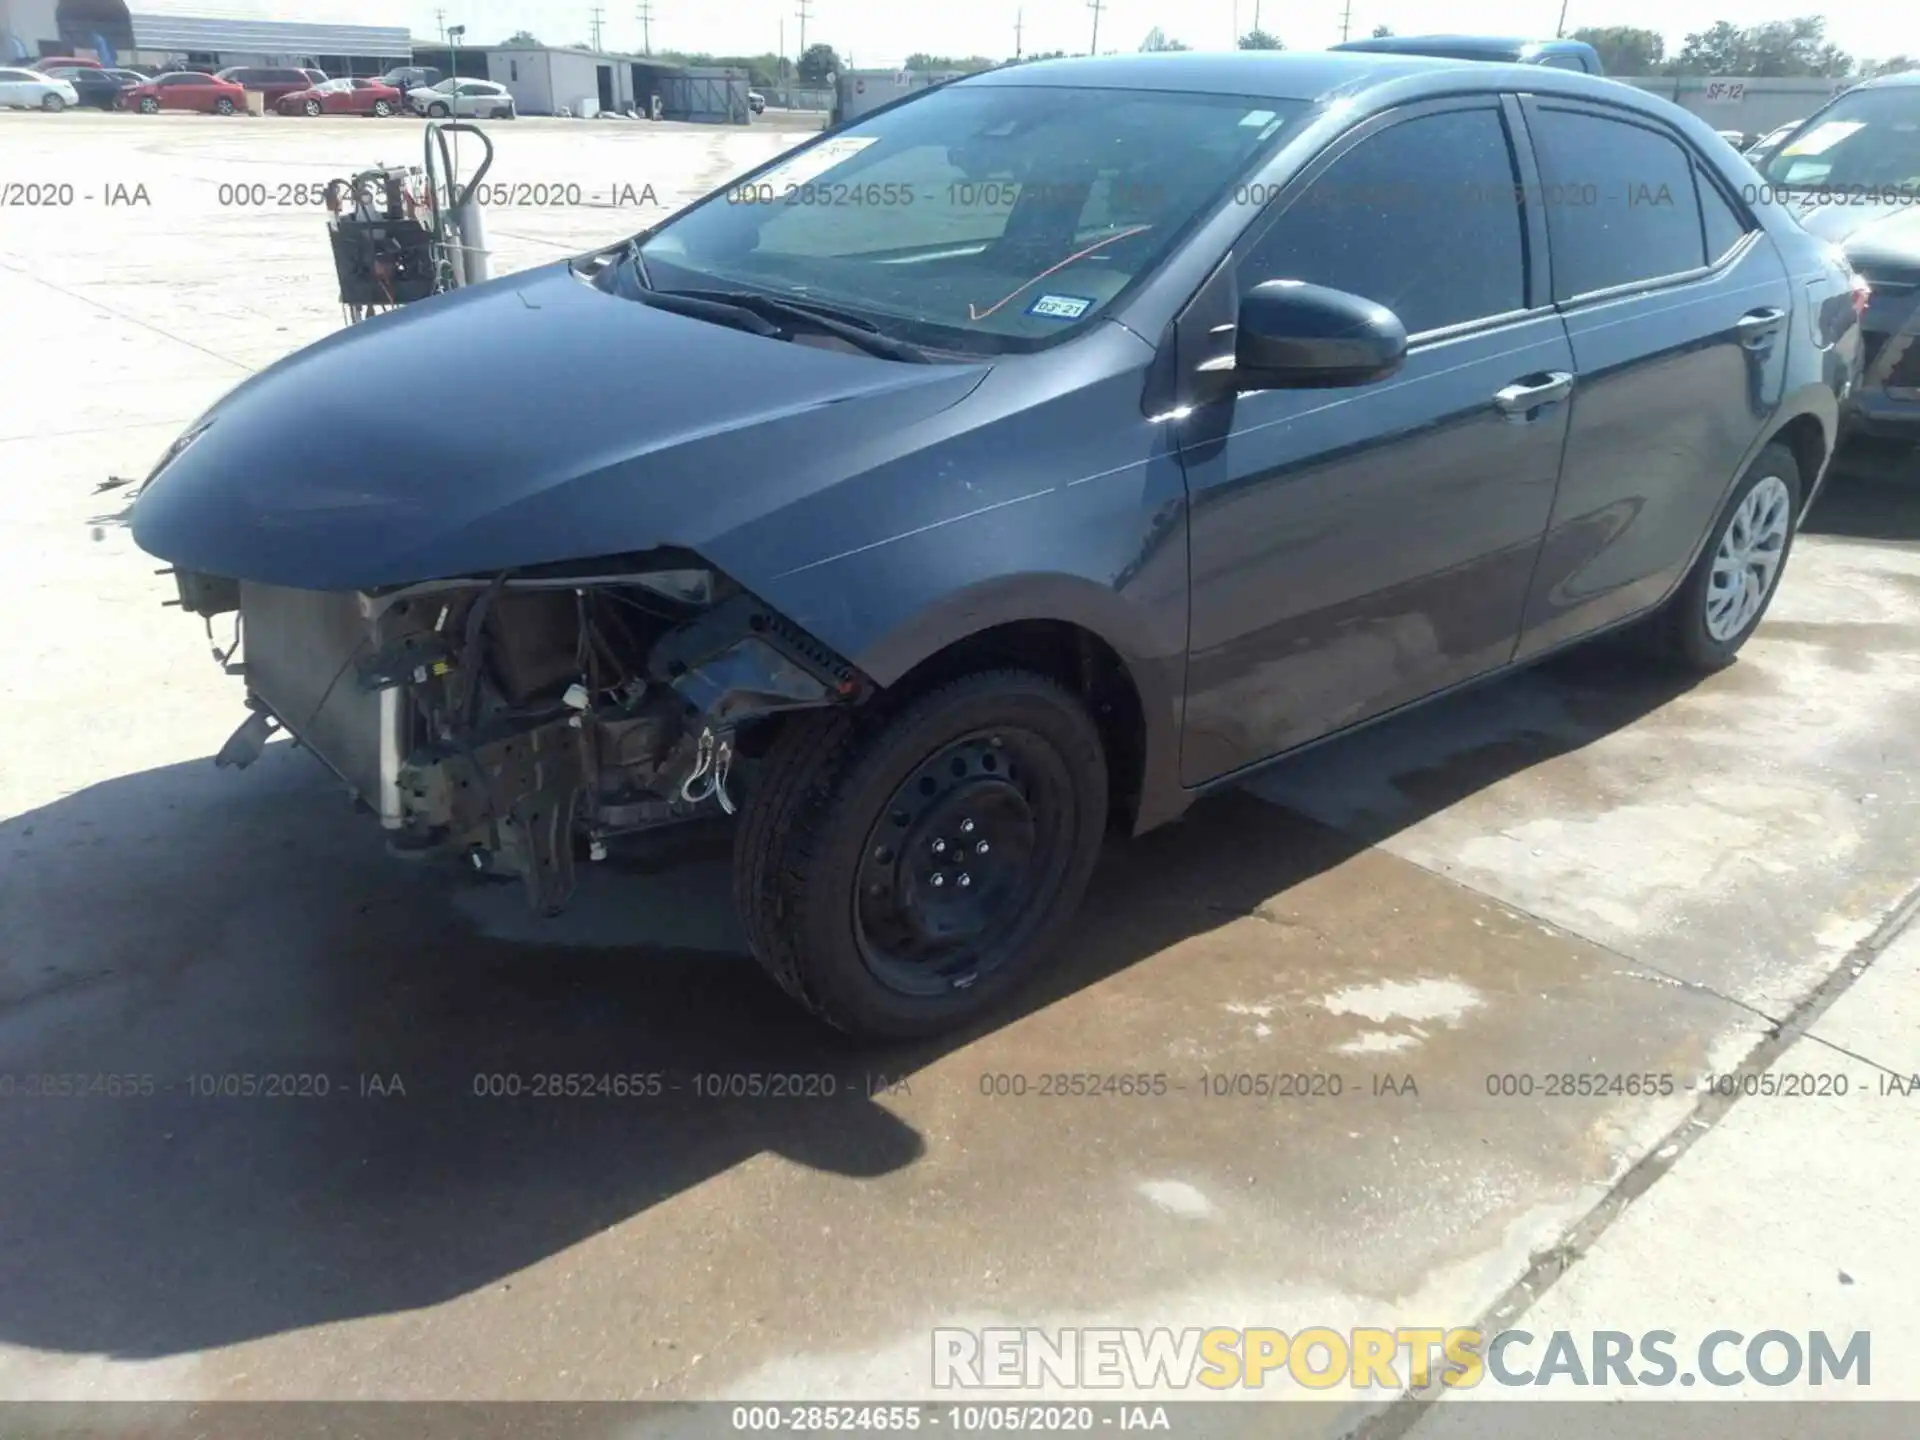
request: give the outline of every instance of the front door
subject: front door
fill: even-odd
[[[1540,248],[1537,219],[1519,201],[1510,118],[1494,95],[1392,111],[1345,137],[1281,197],[1265,231],[1251,230],[1235,261],[1240,293],[1265,280],[1293,277],[1362,295],[1395,310],[1410,333],[1410,355],[1398,374],[1357,388],[1253,392],[1200,408],[1182,424],[1191,509],[1192,612],[1182,782],[1195,785],[1503,665],[1514,655],[1529,583],[1552,506],[1566,426],[1572,359],[1565,328],[1528,261]]]

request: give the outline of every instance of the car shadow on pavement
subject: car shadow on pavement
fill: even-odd
[[[1920,543],[1920,446],[1857,442],[1841,451],[1803,526],[1806,533],[1841,538]]]
[[[740,952],[726,900],[726,836],[691,831],[673,854],[590,871],[579,928],[550,937],[505,919],[519,895],[394,861],[308,757],[280,744],[240,776],[198,761],[124,775],[0,824],[0,1154],[0,1342],[59,1352],[154,1358],[437,1303],[489,1286],[764,1153],[855,1181],[914,1165],[928,1141],[871,1095],[870,1077],[910,1074],[979,1034],[1017,1022],[1177,943],[1251,912],[1393,829],[1552,754],[1588,743],[1673,697],[1679,682],[1586,652],[1289,761],[1295,771],[1375,771],[1391,782],[1404,767],[1408,731],[1438,736],[1406,777],[1399,810],[1336,829],[1240,790],[1205,799],[1179,824],[1109,849],[1067,953],[1006,1014],[943,1041],[863,1052],[802,1017]],[[796,1076],[797,1097],[726,1098],[735,1076]]]

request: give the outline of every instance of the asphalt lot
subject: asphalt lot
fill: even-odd
[[[1920,480],[1909,457],[1854,456],[1818,508],[1768,620],[1735,667],[1691,688],[1595,648],[1320,750],[1107,857],[1070,951],[1039,994],[979,1033],[907,1051],[852,1053],[797,1017],[744,956],[727,901],[724,838],[703,836],[591,875],[575,909],[556,923],[524,916],[519,895],[395,864],[310,758],[280,744],[242,775],[207,761],[241,716],[240,695],[119,522],[124,490],[187,421],[248,373],[339,326],[320,210],[298,188],[420,150],[416,122],[0,115],[0,182],[72,182],[74,204],[0,208],[0,305],[9,333],[0,411],[0,877],[0,1075],[150,1075],[153,1094],[0,1100],[0,1394],[17,1398],[657,1398],[923,1395],[934,1325],[1468,1325],[1549,1257],[1639,1161],[1689,1129],[1694,1076],[1729,1069],[1812,997],[1851,982],[1868,942],[1920,880]],[[619,237],[794,141],[791,131],[528,121],[494,126],[500,183],[580,187],[581,199],[490,214],[498,273]],[[1487,1077],[1576,1070],[1681,1076],[1668,1097],[1498,1098]],[[646,1099],[490,1099],[487,1076],[662,1073],[668,1088]],[[1063,1074],[1166,1073],[1157,1097],[992,1095]],[[1209,1076],[1337,1075],[1341,1094],[1286,1100],[1209,1094]],[[831,1097],[711,1099],[709,1076],[828,1075]],[[222,1097],[220,1076],[302,1076],[297,1097]],[[1871,1036],[1828,1051],[1836,1071],[1885,1062]],[[481,354],[395,384],[456,383]],[[581,357],[583,383],[639,387]],[[378,436],[341,431],[377,467]],[[1296,1429],[1339,1423],[1323,1406]]]

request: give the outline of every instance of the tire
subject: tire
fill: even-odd
[[[230,116],[235,113],[235,107],[230,98],[222,96],[216,99],[214,106],[215,113],[224,116]]]
[[[391,115],[392,108],[389,102],[384,99],[377,99],[372,106],[372,113],[377,117],[385,118]]]
[[[322,114],[323,108],[320,102],[316,100],[309,100],[303,103],[303,109],[305,114],[310,117],[317,117]]]
[[[1723,508],[1692,570],[1657,618],[1650,637],[1662,657],[1686,669],[1706,674],[1729,665],[1764,617],[1785,572],[1798,524],[1804,487],[1797,460],[1788,446],[1776,442],[1767,446],[1754,461]],[[1716,568],[1735,579],[1732,587],[1716,584]],[[1767,560],[1771,568],[1758,575]]]
[[[427,115],[434,118],[448,118],[451,113],[450,108],[443,102],[434,102],[427,107]]]
[[[51,93],[43,97],[40,108],[47,113],[61,113],[66,107],[66,103],[60,95]]]
[[[1035,973],[1074,915],[1097,860],[1107,821],[1107,767],[1099,735],[1079,700],[1050,678],[1005,669],[963,676],[899,708],[824,711],[796,719],[775,740],[736,834],[734,879],[737,904],[756,959],[791,997],[824,1021],[863,1040],[900,1040],[952,1031],[993,1007]],[[990,859],[989,836],[1002,841]]]
[[[161,107],[156,97],[144,97],[138,101],[138,109],[140,113],[150,115],[159,113]]]

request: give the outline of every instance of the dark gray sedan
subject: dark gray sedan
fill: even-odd
[[[1840,253],[1796,224],[1704,122],[1643,92],[1566,71],[1384,55],[1248,53],[1083,59],[1006,68],[918,94],[788,153],[627,242],[403,309],[327,339],[242,384],[170,447],[134,507],[138,543],[171,562],[191,614],[240,613],[249,715],[219,758],[245,765],[277,728],[299,737],[381,819],[393,848],[517,877],[542,912],[566,903],[578,863],[642,830],[734,815],[738,899],[755,952],[778,983],[818,1015],[866,1036],[920,1035],[964,1023],[1023,982],[1065,935],[1108,828],[1145,831],[1265,762],[1620,626],[1693,669],[1727,665],[1761,620],[1832,451],[1841,406],[1860,369],[1859,293]],[[342,426],[382,437],[376,464],[331,442]],[[485,352],[493,362],[453,372],[446,356]]]

